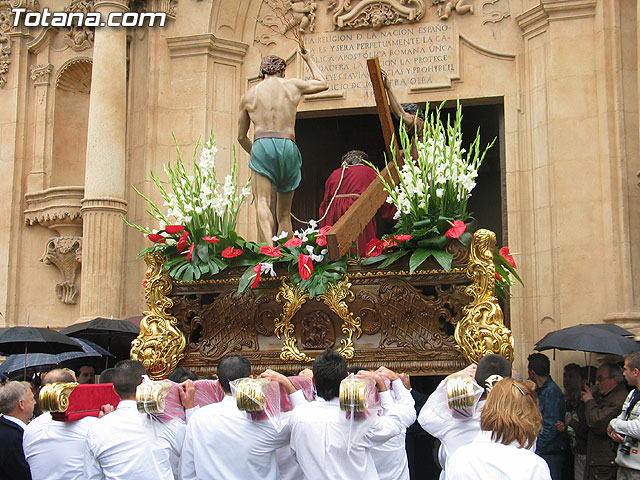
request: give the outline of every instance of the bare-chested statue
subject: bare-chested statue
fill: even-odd
[[[303,94],[311,94],[321,92],[328,89],[328,85],[320,70],[310,57],[308,51],[301,54],[313,76],[312,80],[284,79],[286,64],[282,58],[275,56],[268,56],[262,59],[260,70],[261,82],[248,90],[241,100],[238,128],[238,140],[243,149],[251,154],[249,166],[252,171],[252,192],[255,200],[259,241],[272,244],[274,220],[270,209],[271,187],[275,187],[277,193],[276,202],[276,209],[278,232],[284,231],[292,236],[292,225],[290,215],[294,192],[300,183],[302,158],[295,141],[294,131],[297,107]],[[253,145],[247,136],[251,121],[254,125],[254,140]]]

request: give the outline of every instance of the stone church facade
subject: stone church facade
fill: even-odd
[[[526,287],[515,287],[508,308],[520,367],[536,341],[549,331],[580,323],[612,321],[633,329],[640,319],[640,191],[638,187],[639,87],[637,72],[639,12],[634,1],[621,0],[272,0],[0,0],[0,191],[3,199],[0,209],[0,327],[26,324],[58,328],[82,319],[112,315],[118,319],[142,313],[145,263],[135,255],[148,243],[139,232],[125,227],[120,216],[147,225],[146,206],[130,186],[158,200],[149,171],[162,172],[163,164],[176,160],[172,134],[187,159],[198,139],[213,129],[219,151],[215,161],[222,175],[229,170],[235,149],[243,182],[248,176],[247,157],[235,140],[240,96],[256,81],[260,57],[273,53],[287,59],[287,76],[309,76],[292,36],[298,31],[330,84],[328,91],[305,98],[299,106],[299,119],[315,127],[322,119],[375,114],[375,104],[366,71],[366,59],[377,55],[401,101],[434,104],[459,98],[463,106],[496,106],[499,112],[495,121],[499,139],[497,192],[502,242],[521,255],[515,257]],[[12,7],[31,12],[111,12],[142,11],[167,13],[165,27],[103,28],[13,26]],[[256,238],[254,207],[243,207],[238,232],[248,238]],[[290,8],[290,23],[281,23],[274,5]],[[299,143],[306,163],[322,162]],[[313,179],[321,190],[325,178]]]

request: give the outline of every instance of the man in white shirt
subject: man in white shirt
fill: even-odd
[[[181,472],[183,480],[246,480],[250,479],[263,480],[278,480],[278,471],[275,450],[289,443],[290,432],[288,422],[279,433],[269,420],[251,420],[237,407],[235,399],[231,394],[230,382],[237,379],[249,377],[251,373],[250,361],[241,355],[227,355],[218,365],[217,374],[225,394],[224,398],[221,402],[208,405],[195,412],[189,420],[181,458]],[[302,391],[297,391],[288,379],[279,373],[268,370],[261,375],[284,385],[294,407],[305,402]]]
[[[121,400],[116,410],[95,422],[88,431],[85,446],[85,480],[173,480],[174,478],[168,456],[160,454],[158,436],[164,428],[162,424],[153,420],[146,415],[138,412],[136,404],[136,387],[142,382],[142,375],[147,372],[141,362],[126,360],[117,364],[113,377],[114,388]]]
[[[371,446],[383,444],[394,437],[402,434],[415,420],[416,416],[412,398],[396,374],[387,369],[382,372],[392,380],[392,389],[397,392],[401,399],[408,395],[409,399],[394,403],[380,374],[375,372],[361,371],[357,376],[373,378],[380,392],[380,398],[384,414],[372,420],[369,428],[359,439],[352,443],[348,452],[349,431],[344,412],[340,410],[339,397],[340,382],[347,376],[346,360],[340,354],[331,349],[327,349],[314,361],[313,374],[318,396],[317,400],[300,406],[294,410],[291,419],[291,447],[307,480],[349,480],[358,479],[375,480],[379,478],[370,452]]]
[[[461,418],[453,415],[448,405],[446,378],[438,386],[434,392],[430,395],[418,416],[418,421],[422,428],[433,436],[440,440],[441,444],[438,454],[438,460],[443,470],[446,463],[447,457],[453,454],[458,447],[471,443],[480,431],[480,413],[486,397],[486,390],[482,396],[472,417],[466,418]],[[486,389],[486,380],[497,374],[500,378],[511,377],[512,368],[510,362],[500,355],[490,354],[482,358],[477,366],[473,364],[459,372],[452,375],[467,375],[475,379],[479,386]],[[441,472],[440,479],[444,478],[444,472]]]
[[[54,421],[49,412],[45,412],[30,423],[24,431],[23,444],[24,453],[30,468],[32,480],[82,480],[84,476],[83,468],[84,462],[84,448],[87,431],[92,424],[99,420],[94,417],[87,417],[71,422]],[[72,374],[65,370],[55,369],[46,374],[43,379],[43,385],[59,382],[74,382],[75,380]]]
[[[29,468],[26,462],[22,448],[23,432],[33,415],[35,404],[34,396],[29,384],[25,382],[11,381],[0,388],[0,445],[0,479],[27,480],[31,479]]]

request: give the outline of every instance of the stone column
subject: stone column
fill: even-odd
[[[126,89],[126,32],[125,28],[103,27],[96,28],[93,58],[92,81],[89,112],[85,180],[85,197],[82,202],[83,230],[83,252],[80,312],[82,319],[98,316],[120,316],[123,267],[124,225],[119,215],[126,213],[125,188]],[[98,0],[95,4],[95,11],[100,12],[105,23],[110,12],[128,12],[128,0]]]

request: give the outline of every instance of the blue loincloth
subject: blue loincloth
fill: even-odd
[[[295,142],[289,139],[277,138],[259,138],[253,142],[249,164],[250,169],[268,178],[274,186],[277,192],[284,193],[294,191],[299,185],[301,178],[301,172],[302,158],[299,150]]]

